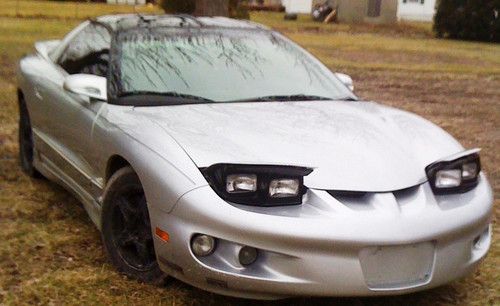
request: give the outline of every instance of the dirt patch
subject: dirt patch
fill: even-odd
[[[325,57],[330,57],[338,59],[342,59],[342,61],[359,62],[367,62],[377,64],[384,64],[388,63],[393,64],[403,63],[406,65],[428,65],[431,63],[434,65],[461,65],[473,67],[487,67],[493,64],[489,62],[455,55],[452,53],[445,54],[435,52],[435,53],[412,51],[396,51],[388,50],[384,51],[376,50],[333,50],[327,47],[319,48],[314,47],[312,51],[316,51]]]

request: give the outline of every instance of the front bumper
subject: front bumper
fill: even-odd
[[[208,185],[184,194],[171,213],[162,212],[150,204],[151,225],[169,233],[170,239],[166,243],[155,236],[155,248],[161,269],[172,276],[200,288],[217,293],[241,297],[271,299],[293,296],[356,296],[401,294],[431,288],[450,282],[473,271],[488,251],[491,238],[490,222],[493,202],[491,189],[484,175],[480,175],[480,184],[473,190],[460,195],[434,196],[427,183],[402,191],[391,193],[368,194],[360,198],[334,197],[324,191],[309,190],[302,205],[292,207],[254,208],[231,205],[221,200]],[[198,232],[218,238],[219,243],[215,252],[207,257],[197,258],[190,250],[190,239]],[[255,263],[247,267],[240,265],[237,258],[238,250],[245,245],[257,248],[260,255]]]

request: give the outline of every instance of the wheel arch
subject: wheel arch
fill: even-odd
[[[105,179],[106,184],[107,184],[112,176],[119,170],[125,167],[129,167],[133,168],[130,162],[129,162],[123,157],[121,155],[115,154],[109,158],[106,166]]]
[[[115,173],[123,167],[128,166],[132,168],[139,178],[145,192],[148,204],[163,211],[170,212],[181,196],[195,188],[209,184],[200,171],[180,146],[161,130],[151,136],[154,126],[147,130],[149,120],[145,120],[146,127],[128,131],[110,129],[103,131],[102,138],[99,142],[104,144],[106,157],[100,159],[99,172],[103,182],[104,193]],[[149,134],[142,134],[148,132]]]

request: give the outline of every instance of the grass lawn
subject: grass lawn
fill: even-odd
[[[42,180],[30,180],[19,171],[17,156],[17,109],[15,91],[15,66],[20,56],[33,51],[33,41],[60,37],[80,22],[75,16],[74,3],[20,0],[22,18],[15,18],[15,0],[2,0],[0,7],[0,297],[0,304],[108,304],[227,305],[231,304],[294,305],[369,305],[435,304],[448,305],[500,305],[500,233],[498,226],[494,226],[494,240],[489,254],[479,270],[466,278],[443,287],[424,292],[396,297],[336,299],[296,299],[274,302],[256,302],[223,297],[196,289],[173,280],[165,287],[159,288],[131,281],[117,273],[108,263],[97,231],[76,199],[55,184]],[[305,16],[301,16],[298,22],[285,22],[279,13],[253,13],[252,19],[277,29],[315,54],[333,70],[350,74],[354,78],[357,94],[361,97],[415,112],[443,127],[469,148],[482,147],[482,161],[496,195],[500,194],[500,68],[500,45],[433,39],[428,24],[404,23],[396,26],[344,25],[325,25],[312,22]],[[129,7],[92,4],[79,4],[78,18],[114,12],[129,12],[134,10]],[[495,200],[495,224],[500,214],[498,196]],[[159,12],[155,7],[138,9]]]
[[[53,1],[11,0],[2,0],[0,7],[0,16],[9,17],[47,17],[63,19],[66,18],[87,18],[105,14],[128,13],[138,12],[139,13],[159,13],[163,11],[154,6],[137,6],[137,7],[126,5],[108,5],[104,3],[67,2]]]

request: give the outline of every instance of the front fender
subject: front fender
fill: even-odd
[[[198,168],[172,137],[154,125],[151,121],[137,117],[132,107],[111,105],[106,105],[104,110],[100,114],[94,129],[92,143],[97,144],[93,151],[98,161],[101,177],[106,177],[107,164],[110,158],[117,155],[125,159],[137,173],[143,186],[149,205],[168,213],[172,210],[180,197],[191,190],[208,184]]]

